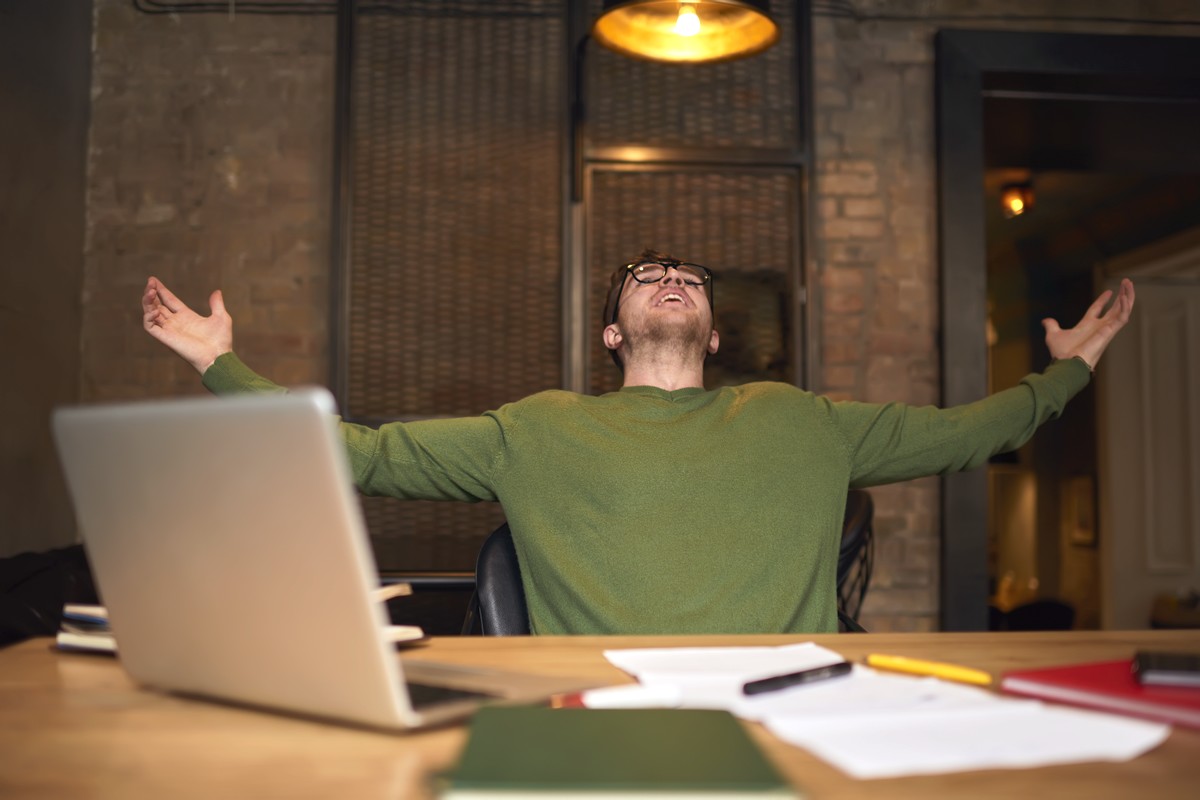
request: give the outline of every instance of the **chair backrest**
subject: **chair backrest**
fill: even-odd
[[[527,608],[519,564],[509,527],[506,522],[488,536],[481,548],[476,563],[476,587],[463,628],[463,633],[501,636],[530,634]],[[845,513],[837,574],[839,623],[843,630],[860,632],[864,630],[856,621],[870,581],[873,558],[873,500],[866,490],[850,490]]]
[[[476,568],[476,588],[464,627],[464,632],[495,636],[530,635],[530,630],[526,602],[519,565],[509,526],[506,522],[487,537],[478,554]]]
[[[844,630],[860,632],[864,629],[856,622],[871,580],[874,553],[873,520],[874,507],[872,496],[864,489],[851,489],[848,493],[839,552],[837,574],[837,587],[839,619]]]
[[[1074,606],[1061,600],[1047,598],[1032,601],[1015,607],[1004,614],[1000,624],[1002,630],[1017,631],[1069,630],[1073,628],[1076,613]]]

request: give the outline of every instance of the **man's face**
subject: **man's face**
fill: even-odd
[[[685,353],[715,353],[717,348],[717,336],[713,328],[712,312],[707,292],[707,285],[692,285],[676,267],[668,267],[664,278],[655,282],[640,282],[631,275],[625,280],[618,306],[618,319],[615,325],[619,337],[618,348],[622,342],[631,350],[648,347],[678,348]],[[606,343],[611,347],[609,332],[606,328]]]

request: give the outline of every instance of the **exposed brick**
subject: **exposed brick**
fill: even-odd
[[[841,136],[830,132],[819,124],[825,118],[821,115],[817,115],[818,124],[814,139],[814,148],[817,154],[818,161],[826,157],[835,157],[843,152]]]
[[[862,238],[876,238],[882,236],[885,230],[883,221],[874,219],[858,219],[836,218],[824,222],[819,227],[822,234],[831,239]]]
[[[833,338],[842,338],[859,337],[864,327],[864,319],[861,314],[831,313],[825,308],[825,312],[822,317],[822,329],[825,336]]]
[[[835,198],[827,197],[825,198],[819,198],[817,202],[817,214],[819,219],[826,220],[838,217],[840,213],[839,206],[839,201]]]
[[[873,331],[869,338],[869,344],[870,352],[881,355],[900,356],[928,348],[933,344],[931,336],[925,333],[921,333],[886,331]]]
[[[831,387],[838,388],[853,388],[856,386],[858,371],[854,367],[840,366],[826,366],[823,370],[823,375],[825,384]]]
[[[883,42],[882,58],[890,65],[906,64],[926,64],[931,62],[933,57],[932,51],[928,43],[924,41],[906,41],[902,42]]]
[[[884,214],[884,204],[879,198],[847,198],[844,202],[845,213],[847,217],[860,218],[882,218]]]
[[[859,127],[847,132],[841,133],[842,141],[842,152],[860,157],[875,157],[881,160],[894,155],[889,146],[887,131],[881,130],[869,130],[863,127]]]
[[[815,91],[817,104],[822,107],[831,108],[843,108],[849,105],[849,99],[845,91],[827,86],[818,86]]]
[[[833,263],[871,264],[882,259],[886,248],[883,243],[879,241],[845,240],[824,242],[824,260]]]
[[[903,615],[890,613],[891,609],[886,606],[886,598],[879,598],[868,595],[860,620],[869,631],[881,633],[903,633],[930,632],[936,630],[936,618],[933,613]]]
[[[919,205],[908,203],[894,206],[889,216],[889,223],[893,229],[909,231],[919,231],[927,234],[932,230],[934,223],[934,205]]]
[[[820,283],[826,289],[837,289],[863,291],[866,287],[870,270],[860,267],[834,267],[823,269],[820,274]]]
[[[854,313],[861,312],[865,306],[865,298],[861,291],[850,289],[832,289],[823,291],[822,298],[824,309],[831,313]]]
[[[830,159],[823,161],[819,164],[819,171],[823,173],[834,172],[849,173],[854,172],[874,175],[878,172],[877,165],[872,161],[857,159],[844,158],[840,159]]]
[[[837,173],[819,175],[817,182],[817,189],[820,194],[829,195],[846,195],[869,196],[874,195],[878,189],[878,177],[873,173]]]
[[[862,353],[861,347],[857,341],[827,340],[822,344],[822,357],[825,364],[830,366],[837,365],[855,364],[860,360]]]
[[[897,258],[903,261],[922,263],[931,263],[934,243],[931,237],[922,232],[899,232],[895,238],[895,254]]]
[[[936,595],[931,587],[882,587],[873,592],[875,604],[883,606],[891,615],[915,615],[928,614],[936,610]]]

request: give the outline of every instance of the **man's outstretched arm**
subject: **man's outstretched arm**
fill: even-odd
[[[1128,321],[1134,305],[1135,295],[1133,283],[1128,279],[1122,279],[1116,298],[1105,314],[1105,307],[1113,296],[1112,290],[1106,290],[1096,299],[1076,326],[1064,331],[1054,319],[1049,318],[1041,320],[1046,333],[1045,340],[1050,353],[1055,359],[1080,358],[1093,370],[1110,342]]]
[[[183,358],[202,375],[220,355],[232,351],[233,339],[233,322],[225,308],[220,290],[214,291],[210,297],[211,316],[203,317],[192,310],[155,277],[149,277],[142,299],[144,328],[147,332]]]
[[[913,407],[902,404],[875,405],[856,403],[832,404],[830,410],[852,454],[852,486],[869,486],[973,468],[984,463],[990,456],[1017,448],[1030,438],[1041,424],[1060,415],[1069,400],[1089,382],[1088,371],[1094,368],[1114,336],[1128,323],[1134,303],[1134,284],[1124,279],[1114,299],[1111,291],[1102,292],[1074,328],[1063,329],[1052,319],[1044,320],[1047,346],[1055,360],[1043,373],[1026,376],[1018,387],[1009,388],[975,402],[949,408]]]

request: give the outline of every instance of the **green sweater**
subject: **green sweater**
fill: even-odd
[[[341,423],[355,482],[364,493],[408,499],[500,501],[510,525],[521,565],[532,630],[538,634],[826,632],[836,631],[835,571],[847,488],[869,486],[972,468],[1027,441],[1040,424],[1059,415],[1068,400],[1089,382],[1089,370],[1081,361],[1065,359],[982,401],[948,409],[833,401],[782,383],[755,383],[715,390],[630,387],[598,397],[548,390],[476,417],[385,424],[378,429]],[[255,374],[232,353],[220,357],[204,374],[204,384],[215,393],[282,390]]]

